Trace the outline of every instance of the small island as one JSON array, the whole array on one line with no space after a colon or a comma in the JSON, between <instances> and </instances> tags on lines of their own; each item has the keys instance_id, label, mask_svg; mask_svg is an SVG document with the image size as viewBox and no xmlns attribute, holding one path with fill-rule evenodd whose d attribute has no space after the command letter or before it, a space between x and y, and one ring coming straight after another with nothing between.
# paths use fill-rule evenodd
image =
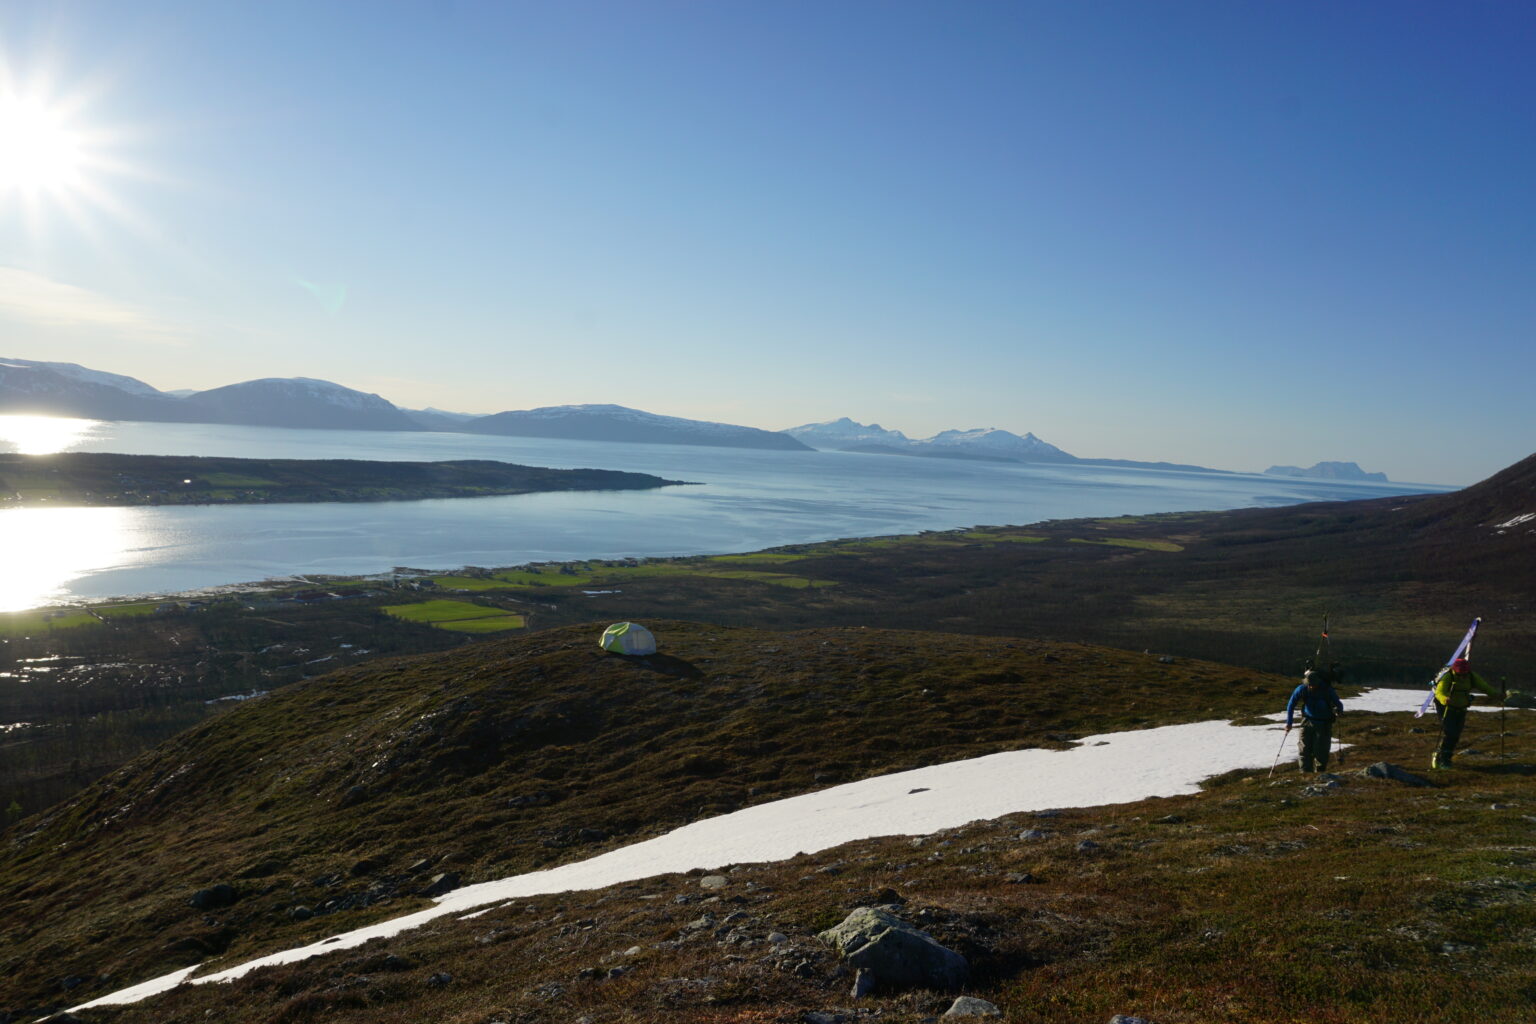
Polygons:
<instances>
[{"instance_id":1,"label":"small island","mask_svg":"<svg viewBox=\"0 0 1536 1024\"><path fill-rule=\"evenodd\" d=\"M483 460L424 462L268 459L79 453L45 455L0 454L0 507L133 506L387 501L492 496L558 491L650 489L684 483L641 473L593 469L550 469Z\"/></svg>"}]
</instances>

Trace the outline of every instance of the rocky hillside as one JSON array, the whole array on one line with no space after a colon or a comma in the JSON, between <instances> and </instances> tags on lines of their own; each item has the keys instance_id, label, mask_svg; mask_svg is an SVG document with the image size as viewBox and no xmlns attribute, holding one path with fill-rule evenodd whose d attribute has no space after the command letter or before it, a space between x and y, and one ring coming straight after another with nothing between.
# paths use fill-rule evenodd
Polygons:
<instances>
[{"instance_id":1,"label":"rocky hillside","mask_svg":"<svg viewBox=\"0 0 1536 1024\"><path fill-rule=\"evenodd\" d=\"M1515 1020L1528 1004L1528 936L1536 932L1536 867L1526 837L1532 731L1519 720L1508 737L1487 736L1492 715L1472 724L1461 769L1428 785L1401 770L1358 771L1376 760L1414 765L1435 737L1405 714L1346 718L1352 752L1326 777L1234 771L1198 795L1091 809L1017 815L924 836L865 840L789 861L662 876L588 892L524 898L302 963L260 969L231 984L183 987L139 1004L79 1010L76 1020L194 1022L618 1021L911 1022L934 1019L964 993L1018 1018L1060 1024L1131 1014L1159 1022L1422 1019L1432 1006L1443 1021ZM26 1020L195 963L211 971L427 906L429 895L530 869L574 862L700 818L859 777L1030 745L1058 745L1095 731L1272 711L1291 681L1210 664L1080 645L850 629L779 633L678 622L654 622L664 653L642 660L608 656L596 649L597 624L564 628L431 657L373 663L279 691L181 735L45 815L8 832L0 859L0 1020ZM943 967L914 979L896 974L875 955L893 943L921 946ZM852 943L825 933L860 908L883 926ZM1456 971L1458 999L1447 1006L1433 996L1448 968Z\"/></svg>"},{"instance_id":2,"label":"rocky hillside","mask_svg":"<svg viewBox=\"0 0 1536 1024\"><path fill-rule=\"evenodd\" d=\"M664 621L655 624L664 653L641 661L608 656L595 646L600 625L564 628L419 659L373 663L275 692L183 734L43 815L5 833L0 878L5 956L0 1009L74 1002L192 963L250 957L420 906L433 875L476 882L582 858L708 816L840 781L1155 721L1250 713L1279 699L1284 682L1250 672L1096 648L1013 640L836 630L786 634ZM228 907L196 906L195 893L224 885L235 895ZM1199 707L1177 698L1175 682L1211 694Z\"/></svg>"}]
</instances>

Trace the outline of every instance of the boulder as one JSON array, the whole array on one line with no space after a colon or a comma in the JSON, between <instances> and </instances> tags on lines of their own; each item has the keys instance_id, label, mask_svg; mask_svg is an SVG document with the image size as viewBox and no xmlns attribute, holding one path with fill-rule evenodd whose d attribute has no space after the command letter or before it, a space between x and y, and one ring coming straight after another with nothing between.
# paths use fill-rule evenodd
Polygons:
<instances>
[{"instance_id":1,"label":"boulder","mask_svg":"<svg viewBox=\"0 0 1536 1024\"><path fill-rule=\"evenodd\" d=\"M926 933L897 918L887 910L873 907L861 907L853 911L838 925L819 934L818 938L834 946L853 969L868 971L878 987L888 990L912 988L952 989L961 987L969 976L969 965L963 956L943 946Z\"/></svg>"},{"instance_id":2,"label":"boulder","mask_svg":"<svg viewBox=\"0 0 1536 1024\"><path fill-rule=\"evenodd\" d=\"M1503 703L1506 708L1536 708L1536 696L1522 692L1511 690L1507 695Z\"/></svg>"},{"instance_id":3,"label":"boulder","mask_svg":"<svg viewBox=\"0 0 1536 1024\"><path fill-rule=\"evenodd\" d=\"M460 887L461 883L461 876L459 872L445 872L433 876L419 894L426 897L438 897Z\"/></svg>"},{"instance_id":4,"label":"boulder","mask_svg":"<svg viewBox=\"0 0 1536 1024\"><path fill-rule=\"evenodd\" d=\"M1377 762L1360 771L1362 776L1401 782L1411 786L1424 787L1431 785L1426 779L1411 773L1396 765L1386 762Z\"/></svg>"},{"instance_id":5,"label":"boulder","mask_svg":"<svg viewBox=\"0 0 1536 1024\"><path fill-rule=\"evenodd\" d=\"M974 997L962 996L957 998L942 1017L1002 1017L1002 1011L994 1004L988 1001Z\"/></svg>"}]
</instances>

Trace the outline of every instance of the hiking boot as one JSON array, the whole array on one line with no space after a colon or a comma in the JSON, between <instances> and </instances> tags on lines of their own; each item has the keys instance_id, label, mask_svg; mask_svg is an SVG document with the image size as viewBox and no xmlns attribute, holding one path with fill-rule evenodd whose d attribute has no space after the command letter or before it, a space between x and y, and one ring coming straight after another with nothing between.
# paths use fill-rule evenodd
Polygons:
<instances>
[{"instance_id":1,"label":"hiking boot","mask_svg":"<svg viewBox=\"0 0 1536 1024\"><path fill-rule=\"evenodd\" d=\"M1437 751L1432 755L1430 768L1434 769L1449 769L1451 765L1450 757Z\"/></svg>"}]
</instances>

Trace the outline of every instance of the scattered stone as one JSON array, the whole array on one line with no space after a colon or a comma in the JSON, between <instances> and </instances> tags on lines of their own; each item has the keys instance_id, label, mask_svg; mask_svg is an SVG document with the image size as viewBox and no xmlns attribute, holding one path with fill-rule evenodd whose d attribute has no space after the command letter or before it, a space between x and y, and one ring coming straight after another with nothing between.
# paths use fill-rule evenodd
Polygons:
<instances>
[{"instance_id":1,"label":"scattered stone","mask_svg":"<svg viewBox=\"0 0 1536 1024\"><path fill-rule=\"evenodd\" d=\"M1425 787L1431 785L1427 780L1409 772L1399 766L1384 761L1375 763L1362 770L1360 774L1366 777L1390 780L1400 782L1417 787Z\"/></svg>"},{"instance_id":2,"label":"scattered stone","mask_svg":"<svg viewBox=\"0 0 1536 1024\"><path fill-rule=\"evenodd\" d=\"M815 1011L808 1011L802 1017L803 1024L846 1024L850 1018L844 1014Z\"/></svg>"},{"instance_id":3,"label":"scattered stone","mask_svg":"<svg viewBox=\"0 0 1536 1024\"><path fill-rule=\"evenodd\" d=\"M857 970L853 986L850 993L851 997L855 999L863 999L872 993L877 985L874 973L868 969L861 968Z\"/></svg>"},{"instance_id":4,"label":"scattered stone","mask_svg":"<svg viewBox=\"0 0 1536 1024\"><path fill-rule=\"evenodd\" d=\"M232 905L237 901L238 895L235 889L230 885L221 883L214 886L196 891L187 901L189 905L201 910L207 910L220 908Z\"/></svg>"},{"instance_id":5,"label":"scattered stone","mask_svg":"<svg viewBox=\"0 0 1536 1024\"><path fill-rule=\"evenodd\" d=\"M61 985L66 991L70 991L89 980L87 977L72 975L65 978L61 981Z\"/></svg>"},{"instance_id":6,"label":"scattered stone","mask_svg":"<svg viewBox=\"0 0 1536 1024\"><path fill-rule=\"evenodd\" d=\"M945 947L928 935L884 910L871 907L861 907L853 911L838 925L819 934L819 938L835 947L851 967L870 971L875 984L882 989L924 988L951 989L961 987L969 975L969 965L963 956Z\"/></svg>"},{"instance_id":7,"label":"scattered stone","mask_svg":"<svg viewBox=\"0 0 1536 1024\"><path fill-rule=\"evenodd\" d=\"M1047 837L1049 833L1040 829L1031 828L1020 832L1017 837L1021 841L1039 840Z\"/></svg>"},{"instance_id":8,"label":"scattered stone","mask_svg":"<svg viewBox=\"0 0 1536 1024\"><path fill-rule=\"evenodd\" d=\"M1184 823L1185 819L1178 815L1174 814L1170 814L1153 820L1152 824L1177 824Z\"/></svg>"},{"instance_id":9,"label":"scattered stone","mask_svg":"<svg viewBox=\"0 0 1536 1024\"><path fill-rule=\"evenodd\" d=\"M713 890L721 889L727 886L729 882L727 876L716 874L707 875L700 879L699 884L701 888Z\"/></svg>"},{"instance_id":10,"label":"scattered stone","mask_svg":"<svg viewBox=\"0 0 1536 1024\"><path fill-rule=\"evenodd\" d=\"M1060 817L1062 812L1058 809L1045 809L1034 812L1034 817L1039 818L1053 818Z\"/></svg>"},{"instance_id":11,"label":"scattered stone","mask_svg":"<svg viewBox=\"0 0 1536 1024\"><path fill-rule=\"evenodd\" d=\"M1505 803L1500 803L1496 802L1490 805L1490 810L1498 811L1511 809L1516 805Z\"/></svg>"},{"instance_id":12,"label":"scattered stone","mask_svg":"<svg viewBox=\"0 0 1536 1024\"><path fill-rule=\"evenodd\" d=\"M1109 1024L1154 1024L1148 1019L1132 1016L1117 1014L1110 1020Z\"/></svg>"},{"instance_id":13,"label":"scattered stone","mask_svg":"<svg viewBox=\"0 0 1536 1024\"><path fill-rule=\"evenodd\" d=\"M608 970L607 977L611 979L620 977L631 970L631 967L627 965L616 965Z\"/></svg>"},{"instance_id":14,"label":"scattered stone","mask_svg":"<svg viewBox=\"0 0 1536 1024\"><path fill-rule=\"evenodd\" d=\"M1518 691L1510 691L1504 701L1504 706L1514 708L1536 708L1536 696Z\"/></svg>"},{"instance_id":15,"label":"scattered stone","mask_svg":"<svg viewBox=\"0 0 1536 1024\"><path fill-rule=\"evenodd\" d=\"M428 978L426 983L428 987L435 988L441 988L446 986L451 983L453 979L451 975L445 972L438 972L433 974Z\"/></svg>"},{"instance_id":16,"label":"scattered stone","mask_svg":"<svg viewBox=\"0 0 1536 1024\"><path fill-rule=\"evenodd\" d=\"M413 875L422 873L428 869L434 862L434 858L422 858L414 862L406 868L406 873Z\"/></svg>"},{"instance_id":17,"label":"scattered stone","mask_svg":"<svg viewBox=\"0 0 1536 1024\"><path fill-rule=\"evenodd\" d=\"M886 887L874 894L873 898L873 902L877 904L896 905L903 905L908 901L892 888Z\"/></svg>"},{"instance_id":18,"label":"scattered stone","mask_svg":"<svg viewBox=\"0 0 1536 1024\"><path fill-rule=\"evenodd\" d=\"M306 906L300 905L289 908L288 915L291 919L298 921L308 920L314 916L314 911Z\"/></svg>"},{"instance_id":19,"label":"scattered stone","mask_svg":"<svg viewBox=\"0 0 1536 1024\"><path fill-rule=\"evenodd\" d=\"M767 942L774 945L783 945L790 941L786 934L775 931L769 933L766 937Z\"/></svg>"},{"instance_id":20,"label":"scattered stone","mask_svg":"<svg viewBox=\"0 0 1536 1024\"><path fill-rule=\"evenodd\" d=\"M1005 876L1005 881L1010 884L1038 884L1041 880L1030 872L1014 873L1010 873Z\"/></svg>"},{"instance_id":21,"label":"scattered stone","mask_svg":"<svg viewBox=\"0 0 1536 1024\"><path fill-rule=\"evenodd\" d=\"M366 787L357 784L347 789L339 801L339 807L346 808L356 805L367 799L368 793Z\"/></svg>"},{"instance_id":22,"label":"scattered stone","mask_svg":"<svg viewBox=\"0 0 1536 1024\"><path fill-rule=\"evenodd\" d=\"M988 1001L974 997L962 996L957 998L942 1017L1002 1017L1002 1011L994 1004Z\"/></svg>"},{"instance_id":23,"label":"scattered stone","mask_svg":"<svg viewBox=\"0 0 1536 1024\"><path fill-rule=\"evenodd\" d=\"M1167 665L1176 663L1176 659L1172 656L1165 655L1158 657L1158 663Z\"/></svg>"},{"instance_id":24,"label":"scattered stone","mask_svg":"<svg viewBox=\"0 0 1536 1024\"><path fill-rule=\"evenodd\" d=\"M461 876L459 872L445 872L433 876L419 894L426 897L435 897L443 895L461 886Z\"/></svg>"},{"instance_id":25,"label":"scattered stone","mask_svg":"<svg viewBox=\"0 0 1536 1024\"><path fill-rule=\"evenodd\" d=\"M1100 852L1104 849L1099 843L1087 839L1080 841L1076 846L1077 853L1088 855L1095 854Z\"/></svg>"}]
</instances>

